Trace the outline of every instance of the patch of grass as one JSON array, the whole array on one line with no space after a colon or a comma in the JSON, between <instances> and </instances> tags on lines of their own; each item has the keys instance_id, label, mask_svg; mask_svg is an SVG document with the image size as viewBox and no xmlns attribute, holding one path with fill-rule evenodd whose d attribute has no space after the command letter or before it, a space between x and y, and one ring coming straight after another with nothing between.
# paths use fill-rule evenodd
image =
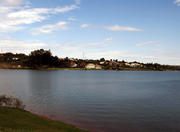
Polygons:
<instances>
[{"instance_id":1,"label":"patch of grass","mask_svg":"<svg viewBox=\"0 0 180 132\"><path fill-rule=\"evenodd\" d=\"M66 124L61 122L45 119L31 113L24 110L18 109L16 108L0 107L0 132L89 132L84 130L79 129L74 126Z\"/></svg>"}]
</instances>

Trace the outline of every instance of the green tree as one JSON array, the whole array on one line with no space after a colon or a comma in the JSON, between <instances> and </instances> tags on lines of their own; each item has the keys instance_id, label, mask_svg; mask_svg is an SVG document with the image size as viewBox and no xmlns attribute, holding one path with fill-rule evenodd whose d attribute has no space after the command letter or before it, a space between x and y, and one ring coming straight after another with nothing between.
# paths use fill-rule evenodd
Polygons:
<instances>
[{"instance_id":1,"label":"green tree","mask_svg":"<svg viewBox=\"0 0 180 132\"><path fill-rule=\"evenodd\" d=\"M46 66L58 66L58 57L56 57L52 56L52 54L50 50L49 50L39 49L41 50L36 50L31 52L29 56L29 65L33 67Z\"/></svg>"}]
</instances>

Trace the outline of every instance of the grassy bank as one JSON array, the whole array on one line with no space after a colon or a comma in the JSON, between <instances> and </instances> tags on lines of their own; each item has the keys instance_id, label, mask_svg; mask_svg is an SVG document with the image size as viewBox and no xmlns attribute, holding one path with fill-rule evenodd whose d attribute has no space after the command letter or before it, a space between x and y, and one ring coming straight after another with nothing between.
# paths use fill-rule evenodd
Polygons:
<instances>
[{"instance_id":1,"label":"grassy bank","mask_svg":"<svg viewBox=\"0 0 180 132\"><path fill-rule=\"evenodd\" d=\"M81 130L71 125L66 124L61 122L45 119L26 111L14 108L2 107L0 107L0 132L87 132L89 131Z\"/></svg>"}]
</instances>

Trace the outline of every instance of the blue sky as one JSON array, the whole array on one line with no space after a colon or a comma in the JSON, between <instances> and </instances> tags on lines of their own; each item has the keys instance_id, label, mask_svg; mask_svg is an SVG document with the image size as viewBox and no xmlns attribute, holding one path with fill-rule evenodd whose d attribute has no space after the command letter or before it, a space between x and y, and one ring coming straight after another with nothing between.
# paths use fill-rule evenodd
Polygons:
<instances>
[{"instance_id":1,"label":"blue sky","mask_svg":"<svg viewBox=\"0 0 180 132\"><path fill-rule=\"evenodd\" d=\"M180 65L180 5L180 0L15 0L0 0L0 46L1 52L22 52L28 54L33 50L41 48L47 49L51 49L52 53L60 57L83 58L83 52L86 59L98 59L104 57L107 59L116 59L130 61L151 62L155 62L165 64Z\"/></svg>"}]
</instances>

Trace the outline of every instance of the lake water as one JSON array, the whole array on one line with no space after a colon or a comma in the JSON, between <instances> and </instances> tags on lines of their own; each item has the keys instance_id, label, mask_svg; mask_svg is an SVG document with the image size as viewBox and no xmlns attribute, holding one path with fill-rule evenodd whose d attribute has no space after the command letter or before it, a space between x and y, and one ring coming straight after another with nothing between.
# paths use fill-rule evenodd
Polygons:
<instances>
[{"instance_id":1,"label":"lake water","mask_svg":"<svg viewBox=\"0 0 180 132\"><path fill-rule=\"evenodd\" d=\"M173 72L129 71L47 71L25 70L0 70L0 94L5 94L17 97L25 103L26 109L38 114L44 115L53 119L64 121L82 128L88 129L94 132L180 132L180 72Z\"/></svg>"}]
</instances>

